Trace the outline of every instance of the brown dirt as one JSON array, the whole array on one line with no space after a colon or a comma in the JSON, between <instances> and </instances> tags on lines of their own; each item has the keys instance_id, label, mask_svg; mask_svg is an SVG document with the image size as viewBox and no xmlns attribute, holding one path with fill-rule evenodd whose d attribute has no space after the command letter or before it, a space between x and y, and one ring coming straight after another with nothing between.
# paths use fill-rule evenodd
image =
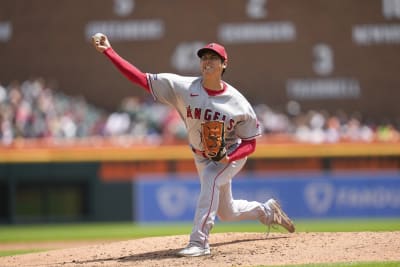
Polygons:
<instances>
[{"instance_id":1,"label":"brown dirt","mask_svg":"<svg viewBox=\"0 0 400 267\"><path fill-rule=\"evenodd\" d=\"M42 266L131 266L172 266L176 267L185 266L245 266L319 263L348 262L386 261L400 261L400 231L394 232L357 232L335 233L299 233L289 234L271 233L267 238L265 234L257 233L220 233L211 234L210 240L211 246L211 256L192 258L180 258L176 256L176 252L187 244L188 239L187 235L148 238L125 241L111 242L104 242L96 244L85 243L77 243L75 248L66 248L37 253L5 257L0 258L0 266L33 266L37 267ZM72 246L70 242L64 246Z\"/></svg>"}]
</instances>

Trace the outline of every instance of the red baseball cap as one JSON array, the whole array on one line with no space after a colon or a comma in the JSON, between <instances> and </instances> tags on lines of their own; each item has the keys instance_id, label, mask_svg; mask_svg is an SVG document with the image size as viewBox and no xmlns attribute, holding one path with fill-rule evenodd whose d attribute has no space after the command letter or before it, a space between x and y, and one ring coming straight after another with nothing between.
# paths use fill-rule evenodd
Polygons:
<instances>
[{"instance_id":1,"label":"red baseball cap","mask_svg":"<svg viewBox=\"0 0 400 267\"><path fill-rule=\"evenodd\" d=\"M222 45L215 43L212 43L208 44L204 47L198 50L197 54L200 59L203 54L204 53L208 51L212 51L218 54L222 59L227 60L228 58L228 56L225 49Z\"/></svg>"}]
</instances>

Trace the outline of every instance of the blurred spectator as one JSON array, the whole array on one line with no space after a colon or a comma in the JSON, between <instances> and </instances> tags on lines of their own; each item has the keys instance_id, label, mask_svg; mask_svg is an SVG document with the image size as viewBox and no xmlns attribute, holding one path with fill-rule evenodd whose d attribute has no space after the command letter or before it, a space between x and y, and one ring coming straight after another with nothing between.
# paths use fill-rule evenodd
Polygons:
<instances>
[{"instance_id":1,"label":"blurred spectator","mask_svg":"<svg viewBox=\"0 0 400 267\"><path fill-rule=\"evenodd\" d=\"M127 133L131 123L130 120L129 116L127 113L119 112L113 112L108 118L105 125L105 130L104 132L106 136L114 136L123 135Z\"/></svg>"},{"instance_id":2,"label":"blurred spectator","mask_svg":"<svg viewBox=\"0 0 400 267\"><path fill-rule=\"evenodd\" d=\"M52 140L73 140L77 138L100 137L114 138L120 144L127 145L133 142L151 144L172 143L186 139L186 129L178 113L170 107L153 101L142 100L136 97L128 97L122 100L120 107L117 111L109 113L88 103L82 96L68 96L63 93L48 87L43 79L38 78L20 83L15 81L6 86L0 85L0 139L2 145L11 145L15 139L38 138ZM369 123L363 123L361 114L357 113L350 116L344 112L339 110L336 114L330 114L325 111L302 111L300 104L294 101L289 101L286 106L287 114L274 110L266 104L255 105L255 109L265 136L284 136L284 140L291 141L314 143L361 142L395 142L400 141L400 134L395 125L388 122L377 125Z\"/></svg>"},{"instance_id":3,"label":"blurred spectator","mask_svg":"<svg viewBox=\"0 0 400 267\"><path fill-rule=\"evenodd\" d=\"M334 116L330 116L327 121L326 125L325 140L328 143L335 143L340 141L341 135L341 126L338 117Z\"/></svg>"},{"instance_id":4,"label":"blurred spectator","mask_svg":"<svg viewBox=\"0 0 400 267\"><path fill-rule=\"evenodd\" d=\"M400 141L400 135L399 133L392 124L386 124L384 125L380 125L377 129L377 140L380 141L386 142L391 141Z\"/></svg>"},{"instance_id":5,"label":"blurred spectator","mask_svg":"<svg viewBox=\"0 0 400 267\"><path fill-rule=\"evenodd\" d=\"M73 138L91 136L92 127L102 118L103 111L87 103L83 97L70 97L46 87L45 81L40 78L26 81L21 84L18 82L13 82L6 88L0 87L0 109L1 125L0 136L3 144L11 144L14 139L19 138L63 138L68 139Z\"/></svg>"},{"instance_id":6,"label":"blurred spectator","mask_svg":"<svg viewBox=\"0 0 400 267\"><path fill-rule=\"evenodd\" d=\"M178 140L185 140L186 138L186 129L182 120L179 114L175 109L170 109L162 124L163 126L163 140L168 143L171 143Z\"/></svg>"},{"instance_id":7,"label":"blurred spectator","mask_svg":"<svg viewBox=\"0 0 400 267\"><path fill-rule=\"evenodd\" d=\"M7 93L5 88L0 84L0 103L5 102L5 101L7 97Z\"/></svg>"},{"instance_id":8,"label":"blurred spectator","mask_svg":"<svg viewBox=\"0 0 400 267\"><path fill-rule=\"evenodd\" d=\"M374 136L372 130L369 126L365 125L361 125L361 122L356 118L352 118L345 124L344 128L343 139L347 141L360 141L369 142L373 141Z\"/></svg>"},{"instance_id":9,"label":"blurred spectator","mask_svg":"<svg viewBox=\"0 0 400 267\"><path fill-rule=\"evenodd\" d=\"M261 124L263 127L264 133L277 133L288 132L291 127L289 119L285 114L277 112L273 110L268 106L265 104L260 104L255 107L255 111Z\"/></svg>"},{"instance_id":10,"label":"blurred spectator","mask_svg":"<svg viewBox=\"0 0 400 267\"><path fill-rule=\"evenodd\" d=\"M265 104L258 105L254 108L268 138L268 134L278 134L289 133L293 139L298 142L317 143L333 143L346 141L349 142L371 142L375 141L384 142L396 142L400 140L400 135L398 129L392 124L384 124L376 127L369 123L362 123L361 114L356 113L349 116L344 112L339 109L336 114L332 115L325 111L320 111L310 110L305 113L301 111L300 105L296 102L290 101L287 106L287 111L288 115L283 114L273 110Z\"/></svg>"}]
</instances>

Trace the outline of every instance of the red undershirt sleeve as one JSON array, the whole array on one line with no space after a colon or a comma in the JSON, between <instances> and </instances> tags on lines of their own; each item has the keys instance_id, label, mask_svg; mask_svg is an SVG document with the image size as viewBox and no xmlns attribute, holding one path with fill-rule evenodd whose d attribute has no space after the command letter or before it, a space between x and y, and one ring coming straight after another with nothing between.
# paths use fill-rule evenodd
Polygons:
<instances>
[{"instance_id":1,"label":"red undershirt sleeve","mask_svg":"<svg viewBox=\"0 0 400 267\"><path fill-rule=\"evenodd\" d=\"M232 152L232 153L228 155L229 159L229 162L231 162L245 157L249 155L255 151L256 145L256 139L252 139L250 140L245 140L239 145L237 149Z\"/></svg>"},{"instance_id":2,"label":"red undershirt sleeve","mask_svg":"<svg viewBox=\"0 0 400 267\"><path fill-rule=\"evenodd\" d=\"M122 74L132 82L140 86L146 90L146 91L150 92L150 87L149 87L146 74L142 72L136 67L121 57L114 51L112 47L110 47L103 52L113 63Z\"/></svg>"}]
</instances>

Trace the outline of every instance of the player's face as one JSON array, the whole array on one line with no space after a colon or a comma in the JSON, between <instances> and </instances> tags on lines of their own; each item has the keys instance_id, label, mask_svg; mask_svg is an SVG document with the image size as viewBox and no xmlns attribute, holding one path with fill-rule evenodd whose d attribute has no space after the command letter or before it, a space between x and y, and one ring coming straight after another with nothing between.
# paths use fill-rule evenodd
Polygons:
<instances>
[{"instance_id":1,"label":"player's face","mask_svg":"<svg viewBox=\"0 0 400 267\"><path fill-rule=\"evenodd\" d=\"M221 76L221 74L225 65L224 65L223 61L219 55L215 53L211 52L205 52L202 56L200 60L200 64L201 72L203 76Z\"/></svg>"}]
</instances>

